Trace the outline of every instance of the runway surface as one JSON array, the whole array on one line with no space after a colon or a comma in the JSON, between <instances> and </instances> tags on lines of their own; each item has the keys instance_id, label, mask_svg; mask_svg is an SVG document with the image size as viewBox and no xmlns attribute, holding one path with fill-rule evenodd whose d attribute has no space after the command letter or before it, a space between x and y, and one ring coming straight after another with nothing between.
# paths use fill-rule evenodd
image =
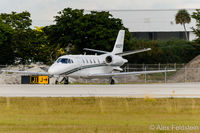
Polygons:
<instances>
[{"instance_id":1,"label":"runway surface","mask_svg":"<svg viewBox=\"0 0 200 133\"><path fill-rule=\"evenodd\" d=\"M0 85L0 96L5 97L130 97L139 98L150 97L154 98L171 97L177 97L182 98L180 97L189 98L200 98L200 83L178 83L176 84L143 84L121 85Z\"/></svg>"}]
</instances>

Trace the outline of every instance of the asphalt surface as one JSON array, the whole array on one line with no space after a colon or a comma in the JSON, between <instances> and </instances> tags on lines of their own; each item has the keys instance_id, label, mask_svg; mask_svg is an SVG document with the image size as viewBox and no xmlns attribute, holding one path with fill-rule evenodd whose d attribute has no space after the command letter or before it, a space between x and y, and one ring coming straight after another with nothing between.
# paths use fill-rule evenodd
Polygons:
<instances>
[{"instance_id":1,"label":"asphalt surface","mask_svg":"<svg viewBox=\"0 0 200 133\"><path fill-rule=\"evenodd\" d=\"M165 97L194 98L200 98L200 83L178 83L174 84L143 84L121 85L0 85L0 96L5 97L127 97L142 98L146 97L159 98Z\"/></svg>"}]
</instances>

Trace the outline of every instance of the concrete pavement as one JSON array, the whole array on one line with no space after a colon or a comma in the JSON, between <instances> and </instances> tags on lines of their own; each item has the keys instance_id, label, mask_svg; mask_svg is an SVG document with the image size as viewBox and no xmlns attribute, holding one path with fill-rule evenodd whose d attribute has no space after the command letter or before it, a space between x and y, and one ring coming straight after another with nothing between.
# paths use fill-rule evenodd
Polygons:
<instances>
[{"instance_id":1,"label":"concrete pavement","mask_svg":"<svg viewBox=\"0 0 200 133\"><path fill-rule=\"evenodd\" d=\"M200 98L200 83L174 83L172 84L141 84L119 85L0 85L0 96L5 97L129 97L140 98L149 97L158 98L167 97L171 97L196 98Z\"/></svg>"}]
</instances>

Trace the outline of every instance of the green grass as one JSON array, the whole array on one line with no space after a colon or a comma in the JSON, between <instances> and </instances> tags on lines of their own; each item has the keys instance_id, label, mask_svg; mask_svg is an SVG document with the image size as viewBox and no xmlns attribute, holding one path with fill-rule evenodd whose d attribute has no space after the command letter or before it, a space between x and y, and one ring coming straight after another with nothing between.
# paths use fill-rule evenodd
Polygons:
<instances>
[{"instance_id":1,"label":"green grass","mask_svg":"<svg viewBox=\"0 0 200 133\"><path fill-rule=\"evenodd\" d=\"M148 97L144 99L126 98L97 98L92 97L88 98L0 98L0 132L7 133L44 133L48 132L53 133L63 133L65 132L74 133L130 133L139 132L146 133L183 132L200 132L200 130L162 130L158 129L152 130L150 128L151 124L156 127L160 126L171 127L172 125L181 126L200 126L200 99L176 99L172 98L168 99L152 99Z\"/></svg>"}]
</instances>

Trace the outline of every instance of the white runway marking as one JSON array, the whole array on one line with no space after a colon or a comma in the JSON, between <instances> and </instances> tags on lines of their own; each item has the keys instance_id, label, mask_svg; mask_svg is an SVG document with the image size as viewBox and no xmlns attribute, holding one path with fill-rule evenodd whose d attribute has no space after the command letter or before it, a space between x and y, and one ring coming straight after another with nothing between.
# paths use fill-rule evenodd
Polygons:
<instances>
[{"instance_id":1,"label":"white runway marking","mask_svg":"<svg viewBox=\"0 0 200 133\"><path fill-rule=\"evenodd\" d=\"M143 84L121 85L0 85L0 96L5 97L130 97L139 98L150 97L154 98L171 97L196 98L200 98L200 83L178 83L174 84Z\"/></svg>"}]
</instances>

